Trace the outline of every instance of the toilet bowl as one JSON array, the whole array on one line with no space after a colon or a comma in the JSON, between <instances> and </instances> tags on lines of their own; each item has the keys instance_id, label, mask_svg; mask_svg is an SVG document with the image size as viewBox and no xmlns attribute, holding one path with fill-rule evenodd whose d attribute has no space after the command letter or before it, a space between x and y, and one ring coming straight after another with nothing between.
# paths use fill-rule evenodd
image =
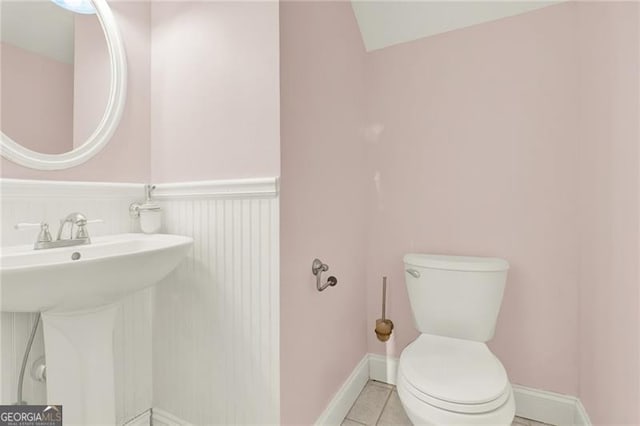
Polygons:
<instances>
[{"instance_id":1,"label":"toilet bowl","mask_svg":"<svg viewBox=\"0 0 640 426\"><path fill-rule=\"evenodd\" d=\"M505 370L497 358L492 354L484 343L426 334L422 334L419 338L408 346L402 353L398 370L398 393L408 415L414 424L437 425L474 425L479 424L510 425L515 413L515 406L512 391Z\"/></svg>"},{"instance_id":2,"label":"toilet bowl","mask_svg":"<svg viewBox=\"0 0 640 426\"><path fill-rule=\"evenodd\" d=\"M408 416L415 425L510 425L515 415L515 404L512 390L505 369L484 343L492 338L506 280L508 263L502 259L411 254L405 256L406 282L416 327L422 334L404 349L400 358L397 383L398 394Z\"/></svg>"}]
</instances>

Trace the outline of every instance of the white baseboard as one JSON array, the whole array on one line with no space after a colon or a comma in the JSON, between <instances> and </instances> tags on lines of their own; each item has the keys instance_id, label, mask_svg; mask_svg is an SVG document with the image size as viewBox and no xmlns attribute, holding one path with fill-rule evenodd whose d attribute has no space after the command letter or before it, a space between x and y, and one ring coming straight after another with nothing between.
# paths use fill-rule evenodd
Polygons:
<instances>
[{"instance_id":1,"label":"white baseboard","mask_svg":"<svg viewBox=\"0 0 640 426\"><path fill-rule=\"evenodd\" d=\"M369 362L369 378L378 381L394 385L397 385L397 373L399 358L391 357L375 354L368 354Z\"/></svg>"},{"instance_id":2,"label":"white baseboard","mask_svg":"<svg viewBox=\"0 0 640 426\"><path fill-rule=\"evenodd\" d=\"M589 417L587 412L580 399L576 399L576 403L574 419L574 425L579 426L591 426L592 424Z\"/></svg>"},{"instance_id":3,"label":"white baseboard","mask_svg":"<svg viewBox=\"0 0 640 426\"><path fill-rule=\"evenodd\" d=\"M168 412L158 408L153 408L151 411L151 426L193 426L187 422Z\"/></svg>"},{"instance_id":4,"label":"white baseboard","mask_svg":"<svg viewBox=\"0 0 640 426\"><path fill-rule=\"evenodd\" d=\"M530 388L518 385L513 385L514 394L516 402L516 416L555 425L591 426L591 422L581 402L577 397L559 394L547 391ZM357 392L352 392L347 395L344 390L356 375L362 375L361 371L363 362L368 361L368 378L374 380L394 385L397 383L397 371L399 359L376 354L368 354L356 368L327 408L316 424L339 424L342 420L355 400L362 387L358 388ZM332 411L332 407L347 407L340 410ZM332 422L324 422L330 413ZM344 391L345 400L340 402L339 400ZM359 379L366 384L366 380ZM343 415L338 419L339 415Z\"/></svg>"},{"instance_id":5,"label":"white baseboard","mask_svg":"<svg viewBox=\"0 0 640 426\"><path fill-rule=\"evenodd\" d=\"M151 424L151 410L149 409L129 420L124 423L124 426L150 426Z\"/></svg>"},{"instance_id":6,"label":"white baseboard","mask_svg":"<svg viewBox=\"0 0 640 426\"><path fill-rule=\"evenodd\" d=\"M582 404L578 398L573 396L560 394L548 391L530 388L519 385L512 385L514 392L516 407L516 415L522 417L545 423L556 425L566 425L587 426L591 425L589 418Z\"/></svg>"},{"instance_id":7,"label":"white baseboard","mask_svg":"<svg viewBox=\"0 0 640 426\"><path fill-rule=\"evenodd\" d=\"M318 419L315 424L318 425L340 425L343 421L350 409L369 379L369 356L365 355L355 368Z\"/></svg>"}]
</instances>

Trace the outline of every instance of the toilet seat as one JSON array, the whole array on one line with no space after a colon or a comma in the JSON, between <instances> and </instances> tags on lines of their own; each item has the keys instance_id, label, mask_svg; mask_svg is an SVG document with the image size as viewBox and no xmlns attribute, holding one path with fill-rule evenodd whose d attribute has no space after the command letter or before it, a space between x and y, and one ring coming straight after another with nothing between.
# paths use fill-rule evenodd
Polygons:
<instances>
[{"instance_id":1,"label":"toilet seat","mask_svg":"<svg viewBox=\"0 0 640 426\"><path fill-rule=\"evenodd\" d=\"M495 357L484 343L434 335L424 334L402 351L398 373L406 386L405 390L419 400L435 407L454 412L473 414L490 412L504 405L511 395L511 389L506 372L499 360Z\"/></svg>"},{"instance_id":2,"label":"toilet seat","mask_svg":"<svg viewBox=\"0 0 640 426\"><path fill-rule=\"evenodd\" d=\"M515 401L513 395L513 391L510 390L508 399L503 405L495 410L484 413L462 413L439 408L422 401L406 390L408 387L402 376L398 376L398 394L407 415L414 425L435 426L451 425L480 426L511 426L515 413Z\"/></svg>"}]
</instances>

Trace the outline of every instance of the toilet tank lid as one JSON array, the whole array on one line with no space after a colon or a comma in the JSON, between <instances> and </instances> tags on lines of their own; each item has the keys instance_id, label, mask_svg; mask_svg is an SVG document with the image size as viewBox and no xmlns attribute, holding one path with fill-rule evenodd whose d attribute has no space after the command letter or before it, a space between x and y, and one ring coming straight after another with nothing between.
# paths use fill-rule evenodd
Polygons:
<instances>
[{"instance_id":1,"label":"toilet tank lid","mask_svg":"<svg viewBox=\"0 0 640 426\"><path fill-rule=\"evenodd\" d=\"M404 264L413 266L434 269L461 271L505 271L509 269L509 264L506 260L498 258L442 255L409 253L404 256Z\"/></svg>"}]
</instances>

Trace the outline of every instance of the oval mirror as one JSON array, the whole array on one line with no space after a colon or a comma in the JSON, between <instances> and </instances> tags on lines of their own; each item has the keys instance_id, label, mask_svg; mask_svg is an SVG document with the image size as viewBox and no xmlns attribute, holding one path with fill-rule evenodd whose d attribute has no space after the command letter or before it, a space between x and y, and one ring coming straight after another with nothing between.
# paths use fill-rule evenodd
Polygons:
<instances>
[{"instance_id":1,"label":"oval mirror","mask_svg":"<svg viewBox=\"0 0 640 426\"><path fill-rule=\"evenodd\" d=\"M124 107L126 95L126 60L121 37L112 12L105 0L1 0L0 5L0 89L0 140L1 152L4 157L23 166L43 170L66 169L82 163L94 156L107 144L118 124Z\"/></svg>"}]
</instances>

